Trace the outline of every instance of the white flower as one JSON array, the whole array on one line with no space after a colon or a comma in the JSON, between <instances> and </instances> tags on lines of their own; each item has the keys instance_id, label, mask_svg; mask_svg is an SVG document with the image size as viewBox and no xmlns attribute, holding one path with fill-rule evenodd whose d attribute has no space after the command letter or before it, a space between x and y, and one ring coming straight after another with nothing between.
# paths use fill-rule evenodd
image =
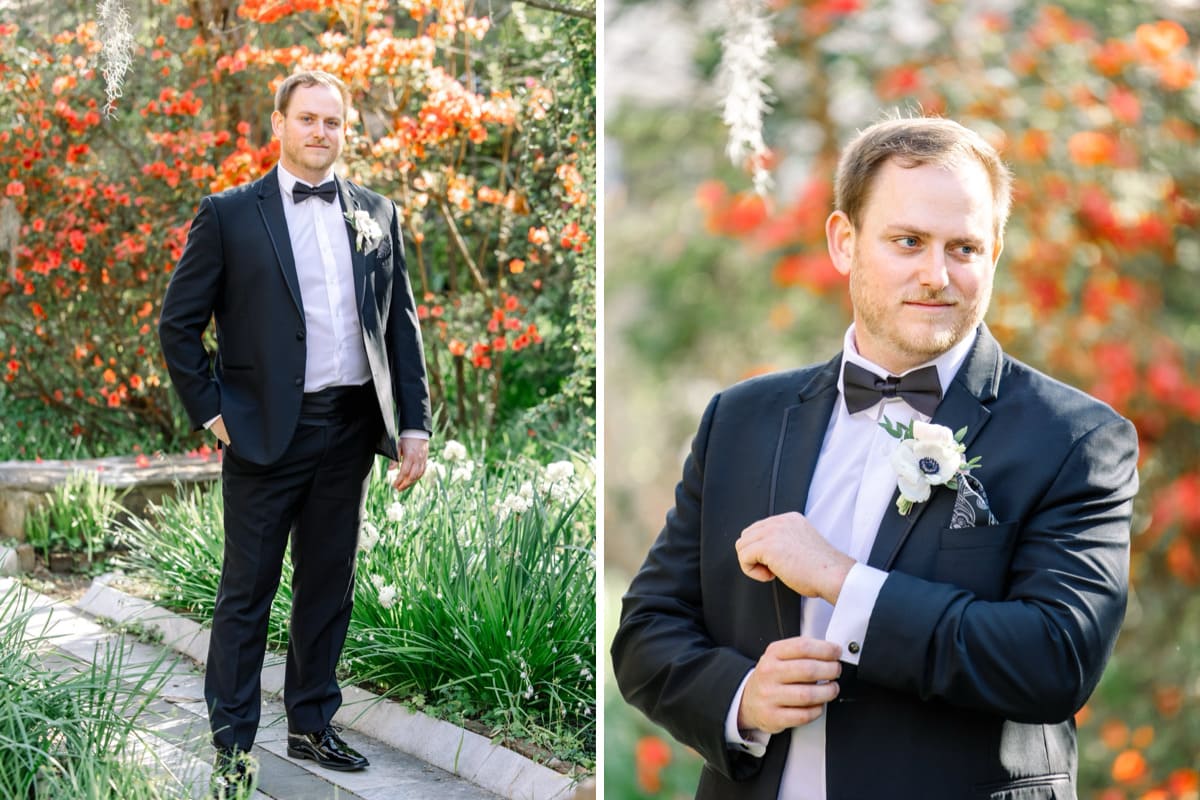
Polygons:
<instances>
[{"instance_id":1,"label":"white flower","mask_svg":"<svg viewBox=\"0 0 1200 800\"><path fill-rule=\"evenodd\" d=\"M445 481L447 474L446 466L440 462L432 460L428 460L426 472L440 481Z\"/></svg>"},{"instance_id":2,"label":"white flower","mask_svg":"<svg viewBox=\"0 0 1200 800\"><path fill-rule=\"evenodd\" d=\"M734 165L742 167L748 156L753 167L755 189L762 196L770 186L770 176L764 165L764 158L769 152L763 137L763 117L768 108L769 88L765 80L769 70L768 56L774 45L766 0L726 0L726 29L722 38L722 58L718 70L718 81L723 93L723 118L729 129L727 153Z\"/></svg>"},{"instance_id":3,"label":"white flower","mask_svg":"<svg viewBox=\"0 0 1200 800\"><path fill-rule=\"evenodd\" d=\"M398 592L397 587L389 584L384 586L380 589L378 598L381 606L386 609L390 609L395 606Z\"/></svg>"},{"instance_id":4,"label":"white flower","mask_svg":"<svg viewBox=\"0 0 1200 800\"><path fill-rule=\"evenodd\" d=\"M372 247L382 239L383 232L379 225L371 216L368 210L359 209L352 212L346 212L345 217L357 234L356 241L356 249L363 252Z\"/></svg>"},{"instance_id":5,"label":"white flower","mask_svg":"<svg viewBox=\"0 0 1200 800\"><path fill-rule=\"evenodd\" d=\"M569 480L574 476L575 472L573 463L569 461L558 461L548 464L545 468L545 478L548 483L555 483L561 481Z\"/></svg>"},{"instance_id":6,"label":"white flower","mask_svg":"<svg viewBox=\"0 0 1200 800\"><path fill-rule=\"evenodd\" d=\"M363 521L360 530L358 546L364 552L368 552L375 547L379 540L380 536L378 529L370 521Z\"/></svg>"},{"instance_id":7,"label":"white flower","mask_svg":"<svg viewBox=\"0 0 1200 800\"><path fill-rule=\"evenodd\" d=\"M454 483L462 481L469 481L473 476L475 465L473 461L467 460L453 467L450 476L450 482Z\"/></svg>"},{"instance_id":8,"label":"white flower","mask_svg":"<svg viewBox=\"0 0 1200 800\"><path fill-rule=\"evenodd\" d=\"M907 514L913 504L928 501L934 486L948 485L954 489L957 476L968 473L980 463L978 458L966 463L963 456L965 448L960 442L966 432L965 428L956 434L948 427L916 421L907 426L898 424L885 417L881 425L888 433L900 440L890 457L890 462L895 472L900 496L896 504L901 515Z\"/></svg>"},{"instance_id":9,"label":"white flower","mask_svg":"<svg viewBox=\"0 0 1200 800\"><path fill-rule=\"evenodd\" d=\"M461 443L455 440L448 440L443 449L442 456L445 461L450 462L465 460L469 457L466 447Z\"/></svg>"},{"instance_id":10,"label":"white flower","mask_svg":"<svg viewBox=\"0 0 1200 800\"><path fill-rule=\"evenodd\" d=\"M404 513L404 506L399 502L393 502L388 507L386 511L387 519L392 522L398 522L402 520Z\"/></svg>"}]
</instances>

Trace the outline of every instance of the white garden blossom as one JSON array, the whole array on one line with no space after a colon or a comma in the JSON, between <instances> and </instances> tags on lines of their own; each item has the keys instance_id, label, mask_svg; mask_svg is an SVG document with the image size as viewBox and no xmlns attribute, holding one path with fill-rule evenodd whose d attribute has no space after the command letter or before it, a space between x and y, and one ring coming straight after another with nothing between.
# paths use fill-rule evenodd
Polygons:
<instances>
[{"instance_id":1,"label":"white garden blossom","mask_svg":"<svg viewBox=\"0 0 1200 800\"><path fill-rule=\"evenodd\" d=\"M575 475L575 469L573 463L569 461L557 461L546 465L544 473L547 483L554 483L560 481L568 481Z\"/></svg>"},{"instance_id":2,"label":"white garden blossom","mask_svg":"<svg viewBox=\"0 0 1200 800\"><path fill-rule=\"evenodd\" d=\"M432 460L428 460L427 465L426 472L437 480L440 481L445 481L447 476L447 471L445 465L438 461Z\"/></svg>"},{"instance_id":3,"label":"white garden blossom","mask_svg":"<svg viewBox=\"0 0 1200 800\"><path fill-rule=\"evenodd\" d=\"M364 552L368 552L373 549L380 539L380 534L375 525L368 521L364 520L360 528L358 547Z\"/></svg>"},{"instance_id":4,"label":"white garden blossom","mask_svg":"<svg viewBox=\"0 0 1200 800\"><path fill-rule=\"evenodd\" d=\"M762 134L763 116L768 108L768 87L764 79L768 72L767 56L775 45L770 29L765 0L726 0L728 25L722 39L723 54L718 73L718 80L724 95L723 119L729 130L727 154L736 166L744 166L748 157L753 165L754 185L759 194L765 194L770 187L770 176L763 163L768 151Z\"/></svg>"},{"instance_id":5,"label":"white garden blossom","mask_svg":"<svg viewBox=\"0 0 1200 800\"><path fill-rule=\"evenodd\" d=\"M453 483L468 481L473 477L475 467L475 463L470 460L465 460L453 467L450 474L450 482Z\"/></svg>"},{"instance_id":6,"label":"white garden blossom","mask_svg":"<svg viewBox=\"0 0 1200 800\"><path fill-rule=\"evenodd\" d=\"M522 513L528 511L533 507L534 499L534 492L532 482L527 481L522 483L517 492L508 495L497 505L496 512L500 520L504 520L513 513Z\"/></svg>"},{"instance_id":7,"label":"white garden blossom","mask_svg":"<svg viewBox=\"0 0 1200 800\"><path fill-rule=\"evenodd\" d=\"M379 592L378 598L381 606L386 609L390 609L394 607L397 599L398 591L396 586L389 584L382 587Z\"/></svg>"},{"instance_id":8,"label":"white garden blossom","mask_svg":"<svg viewBox=\"0 0 1200 800\"><path fill-rule=\"evenodd\" d=\"M104 116L111 117L115 114L116 100L122 96L122 82L132 63L135 44L133 25L123 0L100 0L97 6L97 37L101 44L101 73L104 79L107 102L103 108Z\"/></svg>"},{"instance_id":9,"label":"white garden blossom","mask_svg":"<svg viewBox=\"0 0 1200 800\"><path fill-rule=\"evenodd\" d=\"M465 460L469 457L466 447L461 443L455 440L448 440L445 445L442 452L442 458L447 462L453 462Z\"/></svg>"},{"instance_id":10,"label":"white garden blossom","mask_svg":"<svg viewBox=\"0 0 1200 800\"><path fill-rule=\"evenodd\" d=\"M399 502L393 502L386 508L386 517L391 522L400 522L404 515L404 506Z\"/></svg>"}]
</instances>

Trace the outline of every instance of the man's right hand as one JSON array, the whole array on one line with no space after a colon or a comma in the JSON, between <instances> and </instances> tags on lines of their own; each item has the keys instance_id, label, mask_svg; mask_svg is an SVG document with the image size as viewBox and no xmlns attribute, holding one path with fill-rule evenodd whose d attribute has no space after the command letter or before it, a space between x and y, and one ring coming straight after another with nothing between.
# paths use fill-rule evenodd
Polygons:
<instances>
[{"instance_id":1,"label":"man's right hand","mask_svg":"<svg viewBox=\"0 0 1200 800\"><path fill-rule=\"evenodd\" d=\"M223 421L222 417L218 416L208 428L226 447L230 444L230 439Z\"/></svg>"},{"instance_id":2,"label":"man's right hand","mask_svg":"<svg viewBox=\"0 0 1200 800\"><path fill-rule=\"evenodd\" d=\"M819 717L827 704L837 696L839 689L835 681L841 674L840 648L837 644L803 636L774 641L766 649L746 683L736 717L739 730L755 729L773 734L789 728L808 724Z\"/></svg>"}]
</instances>

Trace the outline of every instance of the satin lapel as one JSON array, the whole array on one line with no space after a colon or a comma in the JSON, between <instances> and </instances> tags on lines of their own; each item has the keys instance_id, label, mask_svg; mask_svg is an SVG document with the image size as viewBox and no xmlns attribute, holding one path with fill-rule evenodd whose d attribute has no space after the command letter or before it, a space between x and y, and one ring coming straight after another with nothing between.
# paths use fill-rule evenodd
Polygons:
<instances>
[{"instance_id":1,"label":"satin lapel","mask_svg":"<svg viewBox=\"0 0 1200 800\"><path fill-rule=\"evenodd\" d=\"M366 254L357 246L358 234L348 218L345 223L351 251L352 265L357 306L361 312L364 307L366 291ZM355 211L364 210L370 211L364 208L362 198L355 188L339 176L335 175L335 182L338 189L341 205L345 215L353 216Z\"/></svg>"},{"instance_id":2,"label":"satin lapel","mask_svg":"<svg viewBox=\"0 0 1200 800\"><path fill-rule=\"evenodd\" d=\"M841 361L840 354L819 370L800 391L799 403L788 407L783 414L774 462L769 503L769 516L794 511L804 514L810 485L835 403L839 396L836 389L837 376ZM779 581L773 583L777 602L781 637L797 635L800 631L802 598Z\"/></svg>"},{"instance_id":3,"label":"satin lapel","mask_svg":"<svg viewBox=\"0 0 1200 800\"><path fill-rule=\"evenodd\" d=\"M277 170L273 168L262 180L260 185L258 207L265 225L285 281L299 314L303 318L304 313L295 262L283 207L282 195L279 186Z\"/></svg>"},{"instance_id":4,"label":"satin lapel","mask_svg":"<svg viewBox=\"0 0 1200 800\"><path fill-rule=\"evenodd\" d=\"M999 346L985 326L981 326L976 343L951 384L931 420L935 424L943 425L955 431L967 426L967 433L963 441L968 458L972 455L971 445L991 417L986 403L995 398L998 389L1002 356ZM906 516L901 516L896 507L899 491L896 491L881 523L868 561L868 565L884 570L890 570L904 544L931 503L917 503ZM934 489L935 492L952 491L943 487ZM940 526L946 520L935 520Z\"/></svg>"}]
</instances>

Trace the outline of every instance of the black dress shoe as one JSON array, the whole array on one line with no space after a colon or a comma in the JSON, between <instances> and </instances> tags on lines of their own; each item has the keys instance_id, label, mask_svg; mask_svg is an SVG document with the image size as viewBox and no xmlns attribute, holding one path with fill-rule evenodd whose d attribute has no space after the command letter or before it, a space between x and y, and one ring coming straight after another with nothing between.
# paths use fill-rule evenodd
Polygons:
<instances>
[{"instance_id":1,"label":"black dress shoe","mask_svg":"<svg viewBox=\"0 0 1200 800\"><path fill-rule=\"evenodd\" d=\"M338 771L354 771L363 769L369 765L369 761L363 756L352 748L339 736L335 727L330 725L323 730L315 733L299 734L289 732L287 753L290 758L308 759L316 761L319 766Z\"/></svg>"},{"instance_id":2,"label":"black dress shoe","mask_svg":"<svg viewBox=\"0 0 1200 800\"><path fill-rule=\"evenodd\" d=\"M255 788L256 762L248 753L232 748L218 748L213 770L211 784L211 795L214 800L241 800L251 797Z\"/></svg>"}]
</instances>

